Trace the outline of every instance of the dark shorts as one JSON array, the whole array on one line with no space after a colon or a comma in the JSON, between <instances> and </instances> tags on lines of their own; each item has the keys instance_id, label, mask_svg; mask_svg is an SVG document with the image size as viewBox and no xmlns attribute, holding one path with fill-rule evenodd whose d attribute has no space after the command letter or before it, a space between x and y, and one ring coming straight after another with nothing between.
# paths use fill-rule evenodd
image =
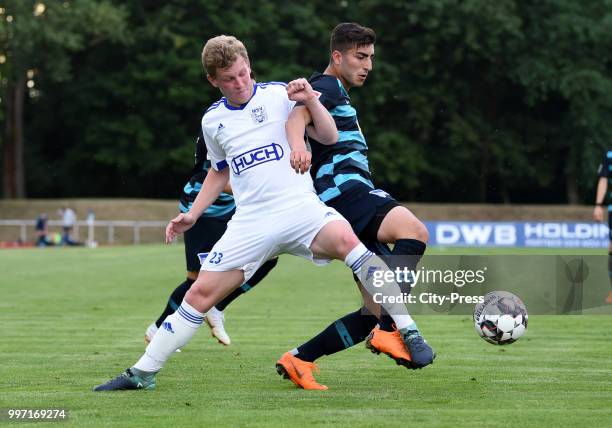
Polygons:
<instances>
[{"instance_id":1,"label":"dark shorts","mask_svg":"<svg viewBox=\"0 0 612 428\"><path fill-rule=\"evenodd\" d=\"M184 233L185 253L187 271L200 271L201 262L198 254L208 254L214 245L222 236L227 228L228 218L200 217L191 229Z\"/></svg>"},{"instance_id":2,"label":"dark shorts","mask_svg":"<svg viewBox=\"0 0 612 428\"><path fill-rule=\"evenodd\" d=\"M363 241L377 241L377 233L384 218L393 208L400 205L396 200L387 193L379 189L372 189L365 185L357 185L347 191L340 196L329 201L327 205L336 209L351 225L356 235Z\"/></svg>"}]
</instances>

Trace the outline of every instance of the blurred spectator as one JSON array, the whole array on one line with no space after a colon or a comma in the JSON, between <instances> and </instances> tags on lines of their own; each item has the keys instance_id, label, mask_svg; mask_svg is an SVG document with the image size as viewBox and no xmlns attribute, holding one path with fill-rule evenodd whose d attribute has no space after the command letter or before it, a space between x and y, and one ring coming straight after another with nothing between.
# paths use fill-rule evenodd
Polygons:
<instances>
[{"instance_id":1,"label":"blurred spectator","mask_svg":"<svg viewBox=\"0 0 612 428\"><path fill-rule=\"evenodd\" d=\"M48 223L47 225L48 218L46 213L41 213L38 217L36 221L35 232L36 230L37 240L36 245L42 247L47 246L53 244L47 239L48 231Z\"/></svg>"},{"instance_id":2,"label":"blurred spectator","mask_svg":"<svg viewBox=\"0 0 612 428\"><path fill-rule=\"evenodd\" d=\"M94 211L90 208L88 211L86 222L88 227L88 231L87 246L91 248L93 247L97 247L97 243L94 238L95 227L95 215Z\"/></svg>"},{"instance_id":3,"label":"blurred spectator","mask_svg":"<svg viewBox=\"0 0 612 428\"><path fill-rule=\"evenodd\" d=\"M95 214L93 210L94 209L88 209L87 220L87 224L90 225L94 225L95 221Z\"/></svg>"},{"instance_id":4,"label":"blurred spectator","mask_svg":"<svg viewBox=\"0 0 612 428\"><path fill-rule=\"evenodd\" d=\"M68 207L64 207L61 211L62 219L62 226L63 230L62 245L77 245L78 243L71 238L71 234L73 229L76 222L76 214L72 209Z\"/></svg>"}]
</instances>

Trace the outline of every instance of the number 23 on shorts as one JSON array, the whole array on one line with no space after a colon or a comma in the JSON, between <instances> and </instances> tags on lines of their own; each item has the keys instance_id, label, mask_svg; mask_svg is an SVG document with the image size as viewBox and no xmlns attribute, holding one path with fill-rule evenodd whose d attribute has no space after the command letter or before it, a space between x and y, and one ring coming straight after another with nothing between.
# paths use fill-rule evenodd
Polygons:
<instances>
[{"instance_id":1,"label":"number 23 on shorts","mask_svg":"<svg viewBox=\"0 0 612 428\"><path fill-rule=\"evenodd\" d=\"M221 261L223 257L223 253L221 252L212 252L210 255L209 263L218 265Z\"/></svg>"}]
</instances>

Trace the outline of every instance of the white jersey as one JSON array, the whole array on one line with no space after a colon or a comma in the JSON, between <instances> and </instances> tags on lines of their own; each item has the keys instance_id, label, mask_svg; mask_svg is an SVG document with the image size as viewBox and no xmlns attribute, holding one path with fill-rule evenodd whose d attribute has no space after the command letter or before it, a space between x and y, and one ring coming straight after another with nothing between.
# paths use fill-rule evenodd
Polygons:
<instances>
[{"instance_id":1,"label":"white jersey","mask_svg":"<svg viewBox=\"0 0 612 428\"><path fill-rule=\"evenodd\" d=\"M298 174L290 166L290 148L286 137L285 124L289 114L296 103L288 99L285 83L255 83L253 97L244 105L240 107L230 106L225 97L213 104L202 117L203 134L213 168L218 171L230 167L230 180L238 212L248 207L256 208L265 205L271 208L280 203L284 205L289 204L314 191L312 180L309 174Z\"/></svg>"}]
</instances>

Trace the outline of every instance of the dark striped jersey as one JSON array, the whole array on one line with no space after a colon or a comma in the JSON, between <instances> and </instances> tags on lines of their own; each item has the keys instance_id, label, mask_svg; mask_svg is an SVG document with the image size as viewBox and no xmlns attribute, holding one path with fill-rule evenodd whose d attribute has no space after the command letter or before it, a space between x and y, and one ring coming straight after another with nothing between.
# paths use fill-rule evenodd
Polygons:
<instances>
[{"instance_id":1,"label":"dark striped jersey","mask_svg":"<svg viewBox=\"0 0 612 428\"><path fill-rule=\"evenodd\" d=\"M201 129L200 133L196 141L195 164L193 169L191 178L184 187L179 203L179 210L184 213L189 210L202 187L202 184L210 168L210 162L207 157L207 151ZM229 220L235 212L235 205L233 196L229 194L222 192L218 198L202 215L202 217L212 217Z\"/></svg>"},{"instance_id":2,"label":"dark striped jersey","mask_svg":"<svg viewBox=\"0 0 612 428\"><path fill-rule=\"evenodd\" d=\"M349 97L341 82L336 77L319 73L314 73L309 80L314 90L321 93L319 100L331 114L336 124L339 134L339 139L337 143L332 145L324 145L311 138L309 140L312 152L312 164L311 173L316 191L319 197L323 202L327 202L341 195L354 186L362 183L374 189L372 178L369 169L367 154L368 148L358 123L356 110L351 106Z\"/></svg>"},{"instance_id":3,"label":"dark striped jersey","mask_svg":"<svg viewBox=\"0 0 612 428\"><path fill-rule=\"evenodd\" d=\"M608 201L612 202L612 150L609 150L604 153L602 161L603 162L599 165L598 174L599 177L608 177L608 193L606 197Z\"/></svg>"}]
</instances>

